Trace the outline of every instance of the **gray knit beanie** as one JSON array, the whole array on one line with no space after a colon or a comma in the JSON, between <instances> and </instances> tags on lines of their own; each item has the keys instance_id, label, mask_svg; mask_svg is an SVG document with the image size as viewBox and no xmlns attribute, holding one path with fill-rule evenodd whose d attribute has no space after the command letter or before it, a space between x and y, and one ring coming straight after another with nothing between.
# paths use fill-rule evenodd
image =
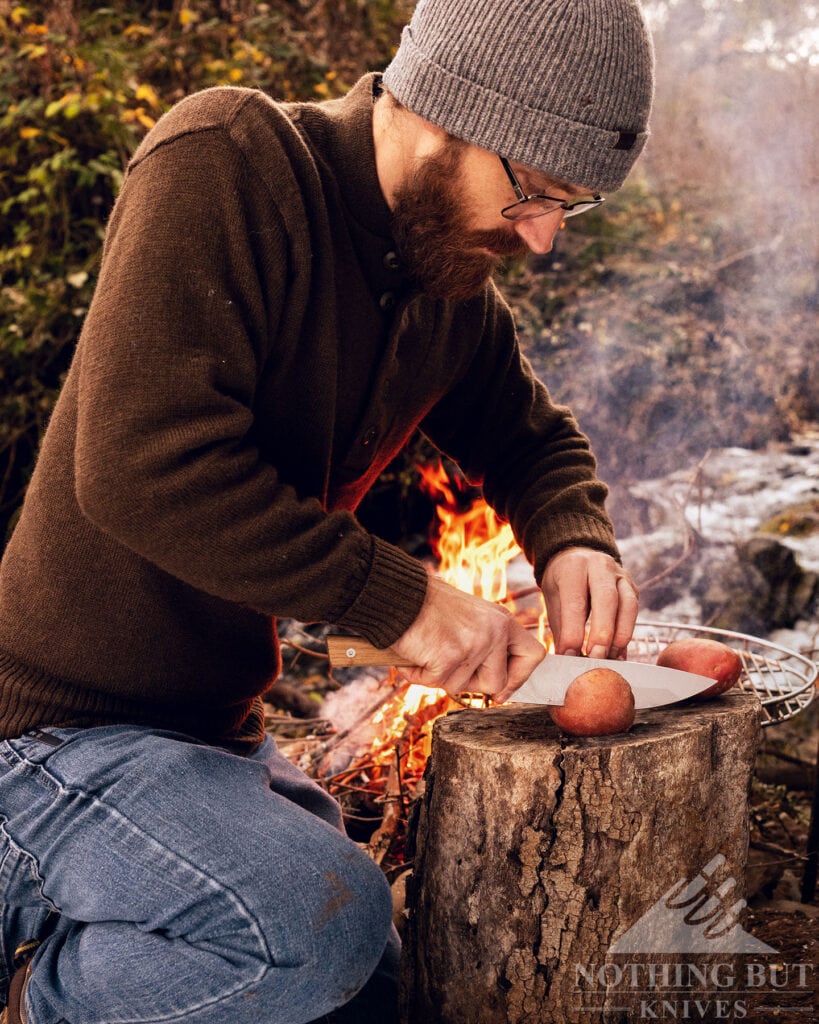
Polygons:
<instances>
[{"instance_id":1,"label":"gray knit beanie","mask_svg":"<svg viewBox=\"0 0 819 1024\"><path fill-rule=\"evenodd\" d=\"M653 88L653 49L637 0L419 0L410 24L404 28L399 49L384 73L383 83L403 106L458 137L569 183L602 192L620 188L645 143Z\"/></svg>"}]
</instances>

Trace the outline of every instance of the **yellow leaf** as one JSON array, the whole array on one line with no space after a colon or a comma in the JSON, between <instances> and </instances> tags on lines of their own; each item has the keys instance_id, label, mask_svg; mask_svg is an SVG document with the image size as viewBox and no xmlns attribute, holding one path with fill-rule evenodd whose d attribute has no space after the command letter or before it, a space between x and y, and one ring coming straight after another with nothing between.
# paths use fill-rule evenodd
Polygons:
<instances>
[{"instance_id":1,"label":"yellow leaf","mask_svg":"<svg viewBox=\"0 0 819 1024\"><path fill-rule=\"evenodd\" d=\"M321 82L316 84L313 88L315 93L326 97L329 93L329 85L325 82Z\"/></svg>"},{"instance_id":2,"label":"yellow leaf","mask_svg":"<svg viewBox=\"0 0 819 1024\"><path fill-rule=\"evenodd\" d=\"M156 123L155 119L144 113L141 110L137 112L137 118L144 127L150 130Z\"/></svg>"},{"instance_id":3,"label":"yellow leaf","mask_svg":"<svg viewBox=\"0 0 819 1024\"><path fill-rule=\"evenodd\" d=\"M45 117L50 118L63 111L70 105L75 107L80 99L80 94L75 91L70 91L62 96L61 98L48 104L45 110Z\"/></svg>"},{"instance_id":4,"label":"yellow leaf","mask_svg":"<svg viewBox=\"0 0 819 1024\"><path fill-rule=\"evenodd\" d=\"M26 57L30 60L36 60L46 55L48 51L46 46L42 44L37 44L29 43L22 46L18 52L18 56L22 57Z\"/></svg>"},{"instance_id":5,"label":"yellow leaf","mask_svg":"<svg viewBox=\"0 0 819 1024\"><path fill-rule=\"evenodd\" d=\"M48 34L48 27L44 24L28 24L25 29L26 34L34 36L40 36Z\"/></svg>"},{"instance_id":6,"label":"yellow leaf","mask_svg":"<svg viewBox=\"0 0 819 1024\"><path fill-rule=\"evenodd\" d=\"M127 37L150 36L153 34L152 29L146 26L134 24L125 28L122 34Z\"/></svg>"},{"instance_id":7,"label":"yellow leaf","mask_svg":"<svg viewBox=\"0 0 819 1024\"><path fill-rule=\"evenodd\" d=\"M243 77L243 73L242 69L238 68L232 68L228 73L228 77L232 82L236 82L240 81Z\"/></svg>"},{"instance_id":8,"label":"yellow leaf","mask_svg":"<svg viewBox=\"0 0 819 1024\"><path fill-rule=\"evenodd\" d=\"M196 12L188 8L181 8L179 12L179 22L182 27L184 27L197 21L199 17Z\"/></svg>"},{"instance_id":9,"label":"yellow leaf","mask_svg":"<svg viewBox=\"0 0 819 1024\"><path fill-rule=\"evenodd\" d=\"M10 16L12 21L15 25L19 25L29 13L28 7L20 6L16 6L11 12Z\"/></svg>"},{"instance_id":10,"label":"yellow leaf","mask_svg":"<svg viewBox=\"0 0 819 1024\"><path fill-rule=\"evenodd\" d=\"M19 129L19 135L21 139L32 139L41 134L41 129L31 126L24 126Z\"/></svg>"},{"instance_id":11,"label":"yellow leaf","mask_svg":"<svg viewBox=\"0 0 819 1024\"><path fill-rule=\"evenodd\" d=\"M150 107L155 110L159 109L160 103L158 96L152 87L147 84L140 84L136 90L135 97L138 100L143 100L147 101Z\"/></svg>"}]
</instances>

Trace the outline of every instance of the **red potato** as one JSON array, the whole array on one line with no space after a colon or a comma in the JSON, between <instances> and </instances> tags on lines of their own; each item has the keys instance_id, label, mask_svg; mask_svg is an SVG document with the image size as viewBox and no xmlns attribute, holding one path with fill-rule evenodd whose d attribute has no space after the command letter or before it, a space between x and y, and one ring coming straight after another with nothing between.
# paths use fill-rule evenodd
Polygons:
<instances>
[{"instance_id":1,"label":"red potato","mask_svg":"<svg viewBox=\"0 0 819 1024\"><path fill-rule=\"evenodd\" d=\"M696 695L692 700L714 697L736 685L742 672L742 662L737 652L726 645L711 639L690 638L672 641L660 654L656 662L658 666L681 670L712 678L717 681L713 686Z\"/></svg>"},{"instance_id":2,"label":"red potato","mask_svg":"<svg viewBox=\"0 0 819 1024\"><path fill-rule=\"evenodd\" d=\"M627 680L618 672L605 668L594 668L584 672L573 680L566 689L563 706L549 706L549 712L554 722L562 731L571 735L582 736L608 735L629 730L635 719L635 704L633 692Z\"/></svg>"}]
</instances>

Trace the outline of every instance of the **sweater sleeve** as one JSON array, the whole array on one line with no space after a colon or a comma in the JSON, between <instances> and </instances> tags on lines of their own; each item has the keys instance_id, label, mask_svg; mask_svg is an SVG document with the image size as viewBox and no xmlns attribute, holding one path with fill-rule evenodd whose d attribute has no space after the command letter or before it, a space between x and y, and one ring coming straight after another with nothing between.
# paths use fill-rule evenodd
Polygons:
<instances>
[{"instance_id":1,"label":"sweater sleeve","mask_svg":"<svg viewBox=\"0 0 819 1024\"><path fill-rule=\"evenodd\" d=\"M270 192L247 180L252 172L225 130L210 129L164 140L131 168L109 224L99 281L78 348L79 412L75 465L77 500L84 515L99 529L162 570L200 590L269 615L334 622L385 647L403 633L418 614L426 589L424 567L405 553L366 532L349 512L326 512L317 496L301 495L262 457L257 440L266 427L253 419L261 366L298 356L277 351L277 325L283 314L293 258Z\"/></svg>"},{"instance_id":2,"label":"sweater sleeve","mask_svg":"<svg viewBox=\"0 0 819 1024\"><path fill-rule=\"evenodd\" d=\"M546 387L536 378L529 362L520 351L511 311L493 286L489 286L482 337L465 375L421 425L431 441L459 464L471 482L482 485L488 503L511 524L516 537L540 582L548 560L562 548L577 545L606 551L619 559L613 528L604 506L607 489L597 476L595 460L587 438L581 432L569 409L553 403Z\"/></svg>"}]
</instances>

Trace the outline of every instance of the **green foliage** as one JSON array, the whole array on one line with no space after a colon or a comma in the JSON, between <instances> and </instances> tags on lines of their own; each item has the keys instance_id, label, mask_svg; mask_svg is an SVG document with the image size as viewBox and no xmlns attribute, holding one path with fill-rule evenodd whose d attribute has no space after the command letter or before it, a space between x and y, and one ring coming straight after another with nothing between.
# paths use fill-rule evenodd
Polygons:
<instances>
[{"instance_id":1,"label":"green foliage","mask_svg":"<svg viewBox=\"0 0 819 1024\"><path fill-rule=\"evenodd\" d=\"M319 99L341 94L367 67L382 67L389 60L408 10L403 0L381 0L363 5L355 0L285 1L253 4L244 0L127 4L119 0L105 7L63 0L48 4L16 5L0 0L0 546L21 500L43 430L59 390L94 289L104 228L130 155L161 114L186 94L207 87L225 84L258 87L281 99Z\"/></svg>"}]
</instances>

